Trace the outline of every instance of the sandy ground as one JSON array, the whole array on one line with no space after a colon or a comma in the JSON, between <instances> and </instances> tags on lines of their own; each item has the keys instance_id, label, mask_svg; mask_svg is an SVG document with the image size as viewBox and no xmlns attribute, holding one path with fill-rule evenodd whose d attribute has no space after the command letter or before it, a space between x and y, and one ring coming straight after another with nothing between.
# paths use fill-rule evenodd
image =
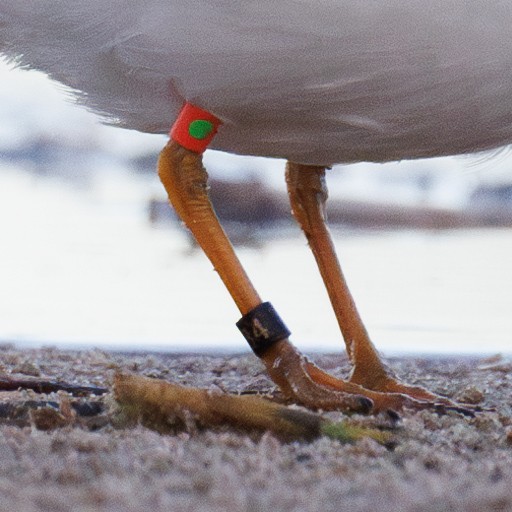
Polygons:
<instances>
[{"instance_id":1,"label":"sandy ground","mask_svg":"<svg viewBox=\"0 0 512 512\"><path fill-rule=\"evenodd\" d=\"M441 394L496 409L469 419L453 412L442 416L428 411L401 413L402 419L394 434L398 444L391 450L368 439L345 445L323 437L311 443L282 443L270 434L251 435L222 428L215 431L188 431L164 436L140 426L129 428L113 427L109 413L87 416L83 409L72 423L56 428L34 415L14 417L6 411L7 404L47 401L60 403L68 401L65 393L39 394L32 391L0 392L0 511L34 512L87 511L283 511L394 511L512 511L512 362L497 356L491 359L403 358L389 361L393 368L410 383L423 385ZM196 386L215 387L229 391L268 390L273 387L254 356L214 356L110 353L98 350L82 352L49 349L20 351L9 345L0 348L0 375L55 379L82 384L109 386L117 369ZM348 371L347 361L340 356L313 356L313 360L341 376ZM352 416L349 421L379 426L389 424L388 418ZM86 398L79 402L100 400Z\"/></svg>"}]
</instances>

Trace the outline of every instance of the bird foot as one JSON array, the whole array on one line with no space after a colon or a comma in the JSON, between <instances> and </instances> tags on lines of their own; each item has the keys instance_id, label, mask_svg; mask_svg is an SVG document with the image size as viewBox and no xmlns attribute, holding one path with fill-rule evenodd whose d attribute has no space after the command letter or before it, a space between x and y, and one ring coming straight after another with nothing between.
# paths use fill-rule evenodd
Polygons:
<instances>
[{"instance_id":1,"label":"bird foot","mask_svg":"<svg viewBox=\"0 0 512 512\"><path fill-rule=\"evenodd\" d=\"M406 385L394 377L389 377L371 389L351 380L347 381L334 377L307 360L289 341L283 340L270 348L262 358L272 379L280 388L286 397L311 409L340 410L367 414L385 412L393 414L404 409L415 410L430 410L443 415L451 411L471 417L484 409L467 404L459 404L449 399L430 392L420 387Z\"/></svg>"}]
</instances>

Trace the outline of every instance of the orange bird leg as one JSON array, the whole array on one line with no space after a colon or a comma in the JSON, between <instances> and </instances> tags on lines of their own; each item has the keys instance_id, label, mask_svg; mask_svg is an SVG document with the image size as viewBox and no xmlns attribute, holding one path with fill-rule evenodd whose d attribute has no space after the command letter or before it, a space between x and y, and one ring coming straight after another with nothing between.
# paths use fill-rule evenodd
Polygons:
<instances>
[{"instance_id":1,"label":"orange bird leg","mask_svg":"<svg viewBox=\"0 0 512 512\"><path fill-rule=\"evenodd\" d=\"M170 141L161 152L158 164L159 176L168 194L171 203L180 217L192 233L198 243L212 263L231 295L243 316L262 305L262 301L245 272L215 214L207 193L207 174L202 165L201 155L183 147L175 141ZM315 382L308 373L309 363L286 338L273 343L259 354L266 366L271 377L287 397L312 408L354 410L368 412L371 408L372 402L367 398L362 397L359 392L366 391L356 385L346 382L346 388L334 389ZM265 331L265 325L260 328Z\"/></svg>"},{"instance_id":2,"label":"orange bird leg","mask_svg":"<svg viewBox=\"0 0 512 512\"><path fill-rule=\"evenodd\" d=\"M401 399L394 394L403 394L420 401L426 401L449 405L455 405L447 399L436 395L422 388L410 386L400 382L393 373L382 361L370 338L358 312L344 277L326 224L325 207L328 195L325 180L325 168L298 164L288 162L286 172L286 180L293 214L305 234L315 258L327 291L346 345L346 349L353 366L350 382L380 393L372 396L377 408L381 409L381 403L388 406ZM336 388L345 386L317 368L309 368L310 375L317 382Z\"/></svg>"}]
</instances>

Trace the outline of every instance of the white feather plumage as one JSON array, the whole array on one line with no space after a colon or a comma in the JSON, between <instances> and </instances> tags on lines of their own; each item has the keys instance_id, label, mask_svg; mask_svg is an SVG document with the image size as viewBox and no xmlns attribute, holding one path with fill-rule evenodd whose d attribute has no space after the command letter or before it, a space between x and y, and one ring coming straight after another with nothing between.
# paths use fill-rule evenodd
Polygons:
<instances>
[{"instance_id":1,"label":"white feather plumage","mask_svg":"<svg viewBox=\"0 0 512 512\"><path fill-rule=\"evenodd\" d=\"M321 164L358 161L382 161L474 152L503 146L512 143L512 1L424 0L243 0L236 2L221 0L0 0L0 52L20 66L41 70L71 88L85 105L103 115L108 121L146 132L167 132L184 100L192 101L216 114L225 122L212 147L236 153L284 157L297 162Z\"/></svg>"}]
</instances>

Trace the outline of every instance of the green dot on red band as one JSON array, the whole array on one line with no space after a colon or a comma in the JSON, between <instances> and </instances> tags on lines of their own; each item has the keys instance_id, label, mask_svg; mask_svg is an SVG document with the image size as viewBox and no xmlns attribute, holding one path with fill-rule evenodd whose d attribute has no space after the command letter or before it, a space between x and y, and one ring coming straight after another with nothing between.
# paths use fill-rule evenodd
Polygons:
<instances>
[{"instance_id":1,"label":"green dot on red band","mask_svg":"<svg viewBox=\"0 0 512 512\"><path fill-rule=\"evenodd\" d=\"M190 123L189 128L189 135L194 138L201 140L207 137L214 129L213 123L207 120L195 120Z\"/></svg>"}]
</instances>

